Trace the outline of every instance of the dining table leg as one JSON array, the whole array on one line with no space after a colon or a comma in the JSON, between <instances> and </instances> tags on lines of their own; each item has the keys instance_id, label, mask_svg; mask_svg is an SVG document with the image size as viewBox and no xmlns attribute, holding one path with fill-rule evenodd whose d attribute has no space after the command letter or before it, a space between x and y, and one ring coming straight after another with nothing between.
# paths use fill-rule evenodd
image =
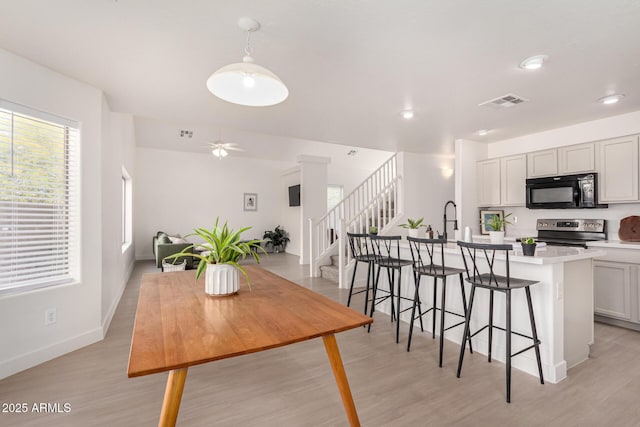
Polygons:
<instances>
[{"instance_id":1,"label":"dining table leg","mask_svg":"<svg viewBox=\"0 0 640 427\"><path fill-rule=\"evenodd\" d=\"M323 336L323 340L325 347L334 375L343 403L350 426L355 427L360 425L357 413L340 354L335 335L334 334Z\"/></svg>"},{"instance_id":2,"label":"dining table leg","mask_svg":"<svg viewBox=\"0 0 640 427\"><path fill-rule=\"evenodd\" d=\"M175 427L182 396L188 368L180 368L182 369L170 370L168 378L158 427Z\"/></svg>"}]
</instances>

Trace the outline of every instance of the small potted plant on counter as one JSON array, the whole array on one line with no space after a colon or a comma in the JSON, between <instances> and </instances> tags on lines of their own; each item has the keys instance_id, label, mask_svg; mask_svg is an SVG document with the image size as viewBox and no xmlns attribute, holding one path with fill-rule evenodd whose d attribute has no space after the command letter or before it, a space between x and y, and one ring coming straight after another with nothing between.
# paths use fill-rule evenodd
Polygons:
<instances>
[{"instance_id":1,"label":"small potted plant on counter","mask_svg":"<svg viewBox=\"0 0 640 427\"><path fill-rule=\"evenodd\" d=\"M424 218L421 218L414 220L410 218L407 218L407 223L398 225L403 228L408 229L409 236L415 238L419 237L419 232L421 227L427 228L427 226L423 224Z\"/></svg>"},{"instance_id":2,"label":"small potted plant on counter","mask_svg":"<svg viewBox=\"0 0 640 427\"><path fill-rule=\"evenodd\" d=\"M369 234L376 235L378 234L378 227L374 226L370 226L372 227L369 227Z\"/></svg>"},{"instance_id":3,"label":"small potted plant on counter","mask_svg":"<svg viewBox=\"0 0 640 427\"><path fill-rule=\"evenodd\" d=\"M525 256L534 256L536 247L536 243L534 238L532 237L521 238L521 244L524 257Z\"/></svg>"}]
</instances>

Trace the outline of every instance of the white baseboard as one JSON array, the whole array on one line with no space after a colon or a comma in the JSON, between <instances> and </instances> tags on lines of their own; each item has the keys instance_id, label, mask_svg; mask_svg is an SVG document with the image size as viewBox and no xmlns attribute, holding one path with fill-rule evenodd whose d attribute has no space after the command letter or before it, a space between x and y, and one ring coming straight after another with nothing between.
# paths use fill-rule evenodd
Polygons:
<instances>
[{"instance_id":1,"label":"white baseboard","mask_svg":"<svg viewBox=\"0 0 640 427\"><path fill-rule=\"evenodd\" d=\"M103 338L101 326L76 336L63 341L26 353L20 355L8 360L0 362L0 379L2 379L50 360L78 349L102 340Z\"/></svg>"},{"instance_id":2,"label":"white baseboard","mask_svg":"<svg viewBox=\"0 0 640 427\"><path fill-rule=\"evenodd\" d=\"M102 322L103 339L105 337L109 328L111 322L125 289L134 268L135 260L132 259L128 267L118 290L116 298L114 298L110 307Z\"/></svg>"}]
</instances>

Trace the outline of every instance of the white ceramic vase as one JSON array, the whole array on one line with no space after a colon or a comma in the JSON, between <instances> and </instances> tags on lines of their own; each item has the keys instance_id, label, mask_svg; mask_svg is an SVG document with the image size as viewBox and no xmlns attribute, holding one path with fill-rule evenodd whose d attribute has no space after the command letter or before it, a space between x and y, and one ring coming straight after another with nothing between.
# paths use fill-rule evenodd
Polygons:
<instances>
[{"instance_id":1,"label":"white ceramic vase","mask_svg":"<svg viewBox=\"0 0 640 427\"><path fill-rule=\"evenodd\" d=\"M416 238L420 237L420 229L408 229L408 233L409 237Z\"/></svg>"},{"instance_id":2,"label":"white ceramic vase","mask_svg":"<svg viewBox=\"0 0 640 427\"><path fill-rule=\"evenodd\" d=\"M208 264L205 273L205 292L210 295L219 296L229 295L237 293L239 289L239 271L235 266L228 264Z\"/></svg>"},{"instance_id":3,"label":"white ceramic vase","mask_svg":"<svg viewBox=\"0 0 640 427\"><path fill-rule=\"evenodd\" d=\"M490 239L490 243L493 244L503 244L504 242L504 231L489 231Z\"/></svg>"}]
</instances>

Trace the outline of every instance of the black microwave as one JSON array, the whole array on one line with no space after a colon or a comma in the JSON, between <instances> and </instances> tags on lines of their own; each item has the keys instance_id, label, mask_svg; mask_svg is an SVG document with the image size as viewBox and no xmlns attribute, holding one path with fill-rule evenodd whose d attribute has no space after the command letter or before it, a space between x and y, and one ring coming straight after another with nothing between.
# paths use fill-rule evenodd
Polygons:
<instances>
[{"instance_id":1,"label":"black microwave","mask_svg":"<svg viewBox=\"0 0 640 427\"><path fill-rule=\"evenodd\" d=\"M587 174L580 174L527 179L526 182L526 207L530 209L572 209L595 208L605 208L609 206L605 204L598 204L598 180L597 173L591 173Z\"/></svg>"}]
</instances>

